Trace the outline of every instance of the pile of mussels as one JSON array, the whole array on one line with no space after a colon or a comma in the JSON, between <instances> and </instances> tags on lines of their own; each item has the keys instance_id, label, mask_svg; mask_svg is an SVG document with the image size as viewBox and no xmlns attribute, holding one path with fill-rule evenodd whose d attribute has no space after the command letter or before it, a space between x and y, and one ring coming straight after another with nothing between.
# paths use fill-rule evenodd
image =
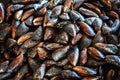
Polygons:
<instances>
[{"instance_id":1,"label":"pile of mussels","mask_svg":"<svg viewBox=\"0 0 120 80\"><path fill-rule=\"evenodd\" d=\"M119 4L120 4L119 0L9 0L7 4L4 0L4 2L0 2L0 80L120 80L120 8Z\"/></svg>"}]
</instances>

